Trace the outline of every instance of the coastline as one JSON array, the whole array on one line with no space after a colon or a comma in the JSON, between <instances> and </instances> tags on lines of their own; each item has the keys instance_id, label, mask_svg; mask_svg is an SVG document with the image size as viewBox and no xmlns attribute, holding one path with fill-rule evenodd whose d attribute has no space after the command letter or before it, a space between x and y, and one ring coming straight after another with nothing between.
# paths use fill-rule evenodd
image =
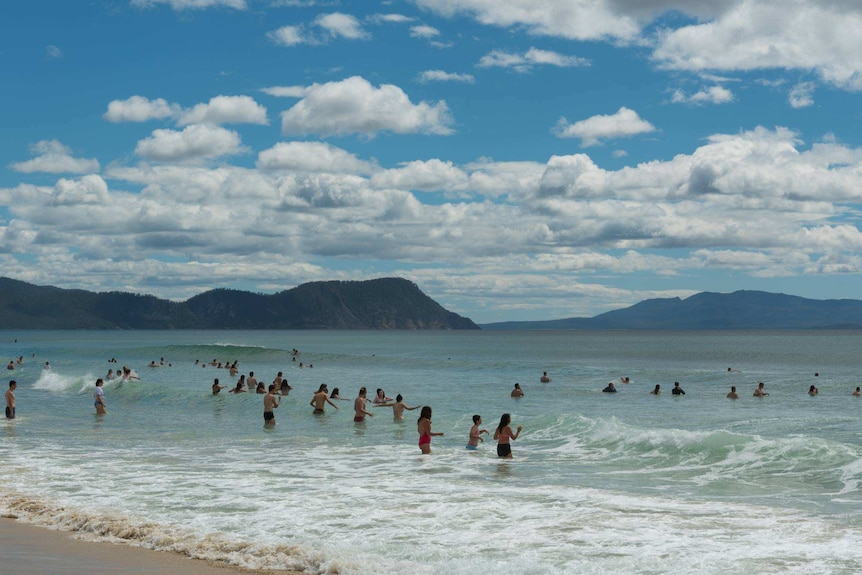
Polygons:
<instances>
[{"instance_id":1,"label":"coastline","mask_svg":"<svg viewBox=\"0 0 862 575\"><path fill-rule=\"evenodd\" d=\"M251 573L263 575L302 575L295 571L248 570L235 566L191 558L180 553L153 550L128 544L76 539L73 532L51 529L21 522L11 517L0 517L0 571L22 575L61 575L67 573L88 573L92 575L122 575L145 572L149 575L174 575L181 572L185 575L247 575Z\"/></svg>"}]
</instances>

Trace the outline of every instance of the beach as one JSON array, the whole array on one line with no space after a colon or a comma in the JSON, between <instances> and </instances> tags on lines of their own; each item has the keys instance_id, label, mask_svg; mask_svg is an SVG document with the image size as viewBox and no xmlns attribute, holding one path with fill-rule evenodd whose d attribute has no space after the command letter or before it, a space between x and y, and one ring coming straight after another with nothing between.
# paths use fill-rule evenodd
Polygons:
<instances>
[{"instance_id":1,"label":"beach","mask_svg":"<svg viewBox=\"0 0 862 575\"><path fill-rule=\"evenodd\" d=\"M862 398L852 396L862 369L859 332L306 332L259 331L141 332L57 332L0 333L0 357L25 357L15 370L17 419L0 423L0 515L62 532L44 531L35 541L63 533L108 542L123 569L126 554L145 549L201 567L221 564L265 574L274 571L342 575L466 575L503 569L521 575L599 575L605 573L692 575L811 573L855 575L862 571L862 417ZM419 453L416 410L395 422L392 407L367 407L374 416L354 423L353 400L361 387L433 409L431 456ZM264 426L262 394L212 394L213 379L230 388L252 372L267 385L282 371L293 388L275 411L276 426ZM523 431L512 445L513 460L498 460L493 432L505 412ZM137 372L141 380L105 381L107 416L95 415L94 380L125 364ZM345 399L315 415L309 401L323 382ZM490 432L475 451L465 449L474 414ZM236 377L216 364L238 361ZM616 381L617 394L601 393L609 381ZM752 397L760 380L769 396ZM738 387L739 399L726 398L731 385ZM687 395L669 393L677 380ZM524 397L509 395L517 381ZM658 384L665 393L649 394Z\"/></svg>"},{"instance_id":2,"label":"beach","mask_svg":"<svg viewBox=\"0 0 862 575\"><path fill-rule=\"evenodd\" d=\"M158 575L175 575L180 572L186 575L248 575L250 571L224 565L216 565L202 560L192 559L177 553L156 551L121 543L111 543L103 541L86 541L76 537L73 533L29 525L10 518L0 518L0 572L12 575L64 575L68 573L87 573L93 575L128 575L135 574ZM255 571L255 573L286 575L300 575L291 571Z\"/></svg>"}]
</instances>

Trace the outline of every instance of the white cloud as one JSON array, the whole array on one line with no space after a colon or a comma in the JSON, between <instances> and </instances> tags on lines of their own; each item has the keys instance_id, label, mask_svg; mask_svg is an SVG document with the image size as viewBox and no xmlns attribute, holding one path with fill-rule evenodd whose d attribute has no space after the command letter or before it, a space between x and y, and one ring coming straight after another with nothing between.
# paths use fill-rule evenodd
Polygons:
<instances>
[{"instance_id":1,"label":"white cloud","mask_svg":"<svg viewBox=\"0 0 862 575\"><path fill-rule=\"evenodd\" d=\"M495 67L511 68L520 72L527 72L537 65L551 65L559 67L573 67L590 66L589 60L583 58L563 55L552 51L542 50L532 47L523 54L512 53L499 50L494 50L481 58L477 65L484 68Z\"/></svg>"},{"instance_id":2,"label":"white cloud","mask_svg":"<svg viewBox=\"0 0 862 575\"><path fill-rule=\"evenodd\" d=\"M370 20L375 23L392 23L399 24L404 23L411 22L415 20L415 18L409 17L401 14L393 13L386 14L376 14L371 17Z\"/></svg>"},{"instance_id":3,"label":"white cloud","mask_svg":"<svg viewBox=\"0 0 862 575\"><path fill-rule=\"evenodd\" d=\"M458 168L451 162L446 162L436 159L425 161L414 161L405 163L400 168L385 170L374 175L371 180L373 186L379 188L393 188L407 190L413 190L432 191L443 190L450 191L467 189L469 181L468 176L462 169Z\"/></svg>"},{"instance_id":4,"label":"white cloud","mask_svg":"<svg viewBox=\"0 0 862 575\"><path fill-rule=\"evenodd\" d=\"M733 102L734 98L733 93L728 89L721 86L713 86L701 90L692 94L686 94L680 90L675 90L672 97L672 102L677 103L683 103L696 105L709 104L721 104Z\"/></svg>"},{"instance_id":5,"label":"white cloud","mask_svg":"<svg viewBox=\"0 0 862 575\"><path fill-rule=\"evenodd\" d=\"M266 35L275 43L285 46L293 46L304 43L314 43L313 39L308 37L301 26L287 25L270 32Z\"/></svg>"},{"instance_id":6,"label":"white cloud","mask_svg":"<svg viewBox=\"0 0 862 575\"><path fill-rule=\"evenodd\" d=\"M54 45L47 45L46 48L46 57L50 59L59 59L63 58L63 54L62 50L58 47Z\"/></svg>"},{"instance_id":7,"label":"white cloud","mask_svg":"<svg viewBox=\"0 0 862 575\"><path fill-rule=\"evenodd\" d=\"M365 31L364 31L358 19L351 15L338 12L319 16L314 21L316 25L324 29L327 33L333 37L340 37L353 40L366 39L371 36Z\"/></svg>"},{"instance_id":8,"label":"white cloud","mask_svg":"<svg viewBox=\"0 0 862 575\"><path fill-rule=\"evenodd\" d=\"M107 110L103 116L105 120L112 122L143 122L154 119L175 118L181 111L180 105L169 103L163 99L150 100L145 97L136 95L124 100L115 100L110 102Z\"/></svg>"},{"instance_id":9,"label":"white cloud","mask_svg":"<svg viewBox=\"0 0 862 575\"><path fill-rule=\"evenodd\" d=\"M260 152L257 162L258 169L274 171L281 170L303 172L368 174L373 171L372 165L358 158L354 155L340 148L321 142L280 142L271 148Z\"/></svg>"},{"instance_id":10,"label":"white cloud","mask_svg":"<svg viewBox=\"0 0 862 575\"><path fill-rule=\"evenodd\" d=\"M404 134L408 133L451 134L451 118L444 100L434 104L423 102L413 104L405 92L397 86L385 83L377 89L362 77L355 76L342 81L311 85L307 88L305 97L288 110L282 113L282 133L287 134L319 134L325 136L353 134L372 136L382 131Z\"/></svg>"},{"instance_id":11,"label":"white cloud","mask_svg":"<svg viewBox=\"0 0 862 575\"><path fill-rule=\"evenodd\" d=\"M434 38L440 35L440 31L432 26L424 25L418 25L410 27L410 36L417 38L429 39Z\"/></svg>"},{"instance_id":12,"label":"white cloud","mask_svg":"<svg viewBox=\"0 0 862 575\"><path fill-rule=\"evenodd\" d=\"M464 73L451 73L440 70L428 70L421 73L419 77L419 81L424 83L431 82L451 82L474 83L475 79L473 75Z\"/></svg>"},{"instance_id":13,"label":"white cloud","mask_svg":"<svg viewBox=\"0 0 862 575\"><path fill-rule=\"evenodd\" d=\"M446 16L452 16L458 13L467 13L483 24L502 27L522 27L534 34L557 36L574 40L598 40L607 39L634 40L641 29L636 18L615 12L611 2L600 0L583 1L557 0L413 0L420 6Z\"/></svg>"},{"instance_id":14,"label":"white cloud","mask_svg":"<svg viewBox=\"0 0 862 575\"><path fill-rule=\"evenodd\" d=\"M238 10L245 10L247 7L245 0L131 0L132 5L142 8L147 8L161 4L165 4L177 11L195 9L202 9L222 7L232 8Z\"/></svg>"},{"instance_id":15,"label":"white cloud","mask_svg":"<svg viewBox=\"0 0 862 575\"><path fill-rule=\"evenodd\" d=\"M758 70L771 68L815 70L824 80L837 86L858 90L862 89L862 12L856 4L807 0L751 0L735 2L732 8L710 21L666 31L661 34L653 56L661 65L672 69L698 71Z\"/></svg>"},{"instance_id":16,"label":"white cloud","mask_svg":"<svg viewBox=\"0 0 862 575\"><path fill-rule=\"evenodd\" d=\"M814 102L813 96L815 89L815 84L811 82L801 82L792 88L788 96L788 102L792 108L799 108L811 106Z\"/></svg>"},{"instance_id":17,"label":"white cloud","mask_svg":"<svg viewBox=\"0 0 862 575\"><path fill-rule=\"evenodd\" d=\"M150 137L138 142L135 151L137 155L147 159L165 162L181 162L191 160L214 159L222 156L236 154L242 151L239 134L221 127L207 124L193 124L180 131L162 129L153 131Z\"/></svg>"},{"instance_id":18,"label":"white cloud","mask_svg":"<svg viewBox=\"0 0 862 575\"><path fill-rule=\"evenodd\" d=\"M191 124L206 123L216 124L231 123L246 123L262 125L268 125L266 108L257 103L249 96L215 96L206 104L197 104L192 109L184 111L177 121L178 125L183 126Z\"/></svg>"},{"instance_id":19,"label":"white cloud","mask_svg":"<svg viewBox=\"0 0 862 575\"><path fill-rule=\"evenodd\" d=\"M31 151L36 157L30 160L11 164L11 169L24 173L40 172L45 173L65 173L80 174L98 172L101 167L97 159L81 159L72 157L72 150L57 140L43 140L31 146Z\"/></svg>"},{"instance_id":20,"label":"white cloud","mask_svg":"<svg viewBox=\"0 0 862 575\"><path fill-rule=\"evenodd\" d=\"M363 40L368 39L372 36L363 29L359 20L351 15L337 12L319 15L313 22L307 25L290 25L284 26L268 33L267 37L277 44L290 47L302 44L316 45L324 44L333 39L340 38L351 40Z\"/></svg>"},{"instance_id":21,"label":"white cloud","mask_svg":"<svg viewBox=\"0 0 862 575\"><path fill-rule=\"evenodd\" d=\"M647 121L642 119L635 111L622 106L614 115L598 115L570 124L565 118L561 118L557 125L552 131L559 138L580 138L584 147L592 146L600 144L602 140L624 137L631 137L636 135L655 131L655 127Z\"/></svg>"},{"instance_id":22,"label":"white cloud","mask_svg":"<svg viewBox=\"0 0 862 575\"><path fill-rule=\"evenodd\" d=\"M306 86L274 86L261 89L261 91L271 96L278 97L300 98L304 96L306 92Z\"/></svg>"}]
</instances>

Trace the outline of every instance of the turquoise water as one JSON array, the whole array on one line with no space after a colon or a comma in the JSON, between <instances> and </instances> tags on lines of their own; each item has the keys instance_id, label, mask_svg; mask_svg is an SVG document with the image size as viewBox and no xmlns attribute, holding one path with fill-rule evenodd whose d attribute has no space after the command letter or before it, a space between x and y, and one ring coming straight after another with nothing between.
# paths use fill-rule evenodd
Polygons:
<instances>
[{"instance_id":1,"label":"turquoise water","mask_svg":"<svg viewBox=\"0 0 862 575\"><path fill-rule=\"evenodd\" d=\"M860 400L850 394L860 382L860 332L669 333L665 332L0 332L0 361L24 356L24 366L5 375L17 379L18 419L0 428L0 512L98 537L175 550L256 569L289 568L315 573L471 573L503 569L511 573L857 573L862 571L862 464ZM408 405L432 405L435 436L431 457L418 454L415 410L396 423L389 408L375 408L376 417L354 425L351 401L337 402L342 409L314 417L308 402L321 382L352 400L360 386L403 394ZM282 370L294 388L276 412L277 427L264 429L260 394L210 394L213 377L232 387L236 380L225 371L194 362L239 360L240 375L252 371L267 384ZM497 460L493 440L471 453L463 449L474 412L491 432L504 411L525 431L513 445L514 460ZM92 403L93 381L124 363L137 371L143 381L107 382L108 416L96 418ZM765 381L768 398L751 397L757 381ZM523 399L508 396L516 381L526 390ZM679 381L688 395L671 397L672 382ZM614 396L600 392L613 379L620 391ZM731 385L738 386L739 401L724 398ZM665 391L659 398L648 393L657 383ZM817 398L806 393L812 383L821 389ZM146 367L163 357L172 366ZM541 372L548 371L552 382L539 384Z\"/></svg>"}]
</instances>

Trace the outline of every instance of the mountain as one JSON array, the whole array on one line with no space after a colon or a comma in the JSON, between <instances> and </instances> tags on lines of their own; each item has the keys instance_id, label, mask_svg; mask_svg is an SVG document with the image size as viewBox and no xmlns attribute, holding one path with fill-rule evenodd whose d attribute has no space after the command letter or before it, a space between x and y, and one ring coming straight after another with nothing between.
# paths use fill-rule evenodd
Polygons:
<instances>
[{"instance_id":1,"label":"mountain","mask_svg":"<svg viewBox=\"0 0 862 575\"><path fill-rule=\"evenodd\" d=\"M607 312L591 318L574 318L544 321L506 322L480 325L483 329L496 330L539 329L600 330L615 329L700 330L795 329L862 329L862 300L816 300L782 294L754 291L738 291L728 294L703 292L685 299L673 298L646 300L627 308Z\"/></svg>"},{"instance_id":2,"label":"mountain","mask_svg":"<svg viewBox=\"0 0 862 575\"><path fill-rule=\"evenodd\" d=\"M412 282L399 278L386 278L364 281L335 281L307 283L292 289L269 295L226 289L216 289L197 295L184 302L174 302L150 296L118 292L97 293L35 285L7 278L0 278L0 329L409 329L479 329L471 320L448 311L426 295Z\"/></svg>"}]
</instances>

